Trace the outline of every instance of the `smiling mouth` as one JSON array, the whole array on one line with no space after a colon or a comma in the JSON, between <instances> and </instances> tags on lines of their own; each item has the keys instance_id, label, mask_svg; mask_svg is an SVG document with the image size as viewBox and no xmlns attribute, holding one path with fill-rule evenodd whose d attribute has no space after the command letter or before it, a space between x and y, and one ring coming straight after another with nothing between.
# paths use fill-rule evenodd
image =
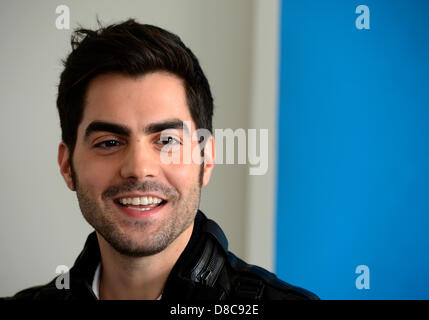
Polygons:
<instances>
[{"instance_id":1,"label":"smiling mouth","mask_svg":"<svg viewBox=\"0 0 429 320\"><path fill-rule=\"evenodd\" d=\"M114 202L118 204L121 207L127 208L139 211L148 211L164 205L168 201L155 197L142 197L138 198L123 198L115 199Z\"/></svg>"}]
</instances>

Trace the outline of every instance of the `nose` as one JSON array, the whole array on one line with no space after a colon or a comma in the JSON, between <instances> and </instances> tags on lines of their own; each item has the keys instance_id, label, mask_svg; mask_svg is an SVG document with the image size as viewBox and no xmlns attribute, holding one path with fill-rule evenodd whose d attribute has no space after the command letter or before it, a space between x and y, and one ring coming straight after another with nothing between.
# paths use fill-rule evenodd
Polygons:
<instances>
[{"instance_id":1,"label":"nose","mask_svg":"<svg viewBox=\"0 0 429 320\"><path fill-rule=\"evenodd\" d=\"M128 149L122 164L120 172L122 178L127 179L136 179L137 181L141 181L145 178L158 176L159 170L159 162L156 157L156 153L148 146L145 145L144 141L137 141L129 145Z\"/></svg>"}]
</instances>

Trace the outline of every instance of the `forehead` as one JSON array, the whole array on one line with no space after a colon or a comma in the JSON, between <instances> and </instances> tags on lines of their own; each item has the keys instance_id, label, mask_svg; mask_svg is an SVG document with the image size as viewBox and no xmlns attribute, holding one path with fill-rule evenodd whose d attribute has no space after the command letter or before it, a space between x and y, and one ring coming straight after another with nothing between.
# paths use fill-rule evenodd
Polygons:
<instances>
[{"instance_id":1,"label":"forehead","mask_svg":"<svg viewBox=\"0 0 429 320\"><path fill-rule=\"evenodd\" d=\"M80 126L85 127L91 122L96 120L101 121L107 121L125 124L134 130L139 130L148 124L174 118L184 120L191 121L194 127L187 103L186 94L182 80L178 77L172 74L165 72L154 72L135 78L117 73L110 73L101 75L93 78L88 87L82 121Z\"/></svg>"}]
</instances>

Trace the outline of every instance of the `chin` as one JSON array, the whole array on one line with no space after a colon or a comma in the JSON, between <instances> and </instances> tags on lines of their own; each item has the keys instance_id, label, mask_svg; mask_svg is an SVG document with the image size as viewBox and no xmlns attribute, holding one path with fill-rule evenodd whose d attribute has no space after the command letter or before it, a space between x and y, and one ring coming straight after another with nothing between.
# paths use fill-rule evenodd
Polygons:
<instances>
[{"instance_id":1,"label":"chin","mask_svg":"<svg viewBox=\"0 0 429 320\"><path fill-rule=\"evenodd\" d=\"M110 246L123 255L134 257L140 257L154 255L164 250L172 241L171 236L172 235L164 232L144 230L138 230L129 227L123 229L120 231L106 233L102 232L99 232Z\"/></svg>"}]
</instances>

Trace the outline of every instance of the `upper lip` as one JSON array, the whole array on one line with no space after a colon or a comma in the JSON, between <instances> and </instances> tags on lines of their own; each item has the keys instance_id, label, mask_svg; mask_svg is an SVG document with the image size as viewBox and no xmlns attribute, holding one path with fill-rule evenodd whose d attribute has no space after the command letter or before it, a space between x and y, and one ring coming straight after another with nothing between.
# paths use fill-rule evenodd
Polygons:
<instances>
[{"instance_id":1,"label":"upper lip","mask_svg":"<svg viewBox=\"0 0 429 320\"><path fill-rule=\"evenodd\" d=\"M123 198L132 198L149 197L155 197L165 201L167 201L167 199L165 199L165 197L158 195L154 193L144 193L142 194L135 193L131 194L125 194L115 197L114 200L116 201Z\"/></svg>"}]
</instances>

